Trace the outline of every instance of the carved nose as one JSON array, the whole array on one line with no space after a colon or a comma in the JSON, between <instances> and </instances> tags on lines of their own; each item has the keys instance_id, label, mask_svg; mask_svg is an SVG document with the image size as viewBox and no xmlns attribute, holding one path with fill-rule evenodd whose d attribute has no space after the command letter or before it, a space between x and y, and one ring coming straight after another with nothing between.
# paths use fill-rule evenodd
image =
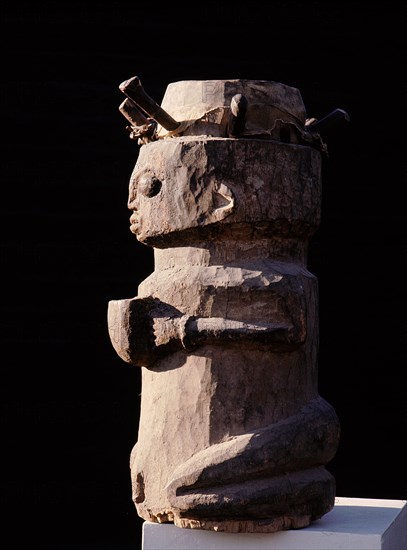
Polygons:
<instances>
[{"instance_id":1,"label":"carved nose","mask_svg":"<svg viewBox=\"0 0 407 550\"><path fill-rule=\"evenodd\" d=\"M127 206L130 210L134 210L136 207L136 202L138 191L138 189L137 176L133 176L130 181L129 192Z\"/></svg>"},{"instance_id":2,"label":"carved nose","mask_svg":"<svg viewBox=\"0 0 407 550\"><path fill-rule=\"evenodd\" d=\"M127 208L130 210L136 210L136 191L134 190L130 191L130 192L127 204Z\"/></svg>"}]
</instances>

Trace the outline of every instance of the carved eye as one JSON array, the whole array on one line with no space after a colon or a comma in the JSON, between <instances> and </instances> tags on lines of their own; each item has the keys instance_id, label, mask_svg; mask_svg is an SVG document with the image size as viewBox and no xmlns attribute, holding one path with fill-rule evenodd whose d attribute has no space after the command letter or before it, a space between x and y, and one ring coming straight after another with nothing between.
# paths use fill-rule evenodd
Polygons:
<instances>
[{"instance_id":1,"label":"carved eye","mask_svg":"<svg viewBox=\"0 0 407 550\"><path fill-rule=\"evenodd\" d=\"M139 179L137 187L138 187L138 192L145 196L150 198L156 196L160 191L162 186L162 182L152 174L143 174Z\"/></svg>"}]
</instances>

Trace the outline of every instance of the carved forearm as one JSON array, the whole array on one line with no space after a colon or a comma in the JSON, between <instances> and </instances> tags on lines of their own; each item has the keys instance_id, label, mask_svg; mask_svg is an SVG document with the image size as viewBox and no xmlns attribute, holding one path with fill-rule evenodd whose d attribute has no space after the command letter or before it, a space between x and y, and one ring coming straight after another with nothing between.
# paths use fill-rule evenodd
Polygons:
<instances>
[{"instance_id":1,"label":"carved forearm","mask_svg":"<svg viewBox=\"0 0 407 550\"><path fill-rule=\"evenodd\" d=\"M261 344L270 344L275 345L277 350L281 347L292 347L302 344L305 338L301 322L297 328L289 324L275 323L251 323L218 317L206 318L183 315L180 311L165 303L149 297L110 301L108 311L108 322L110 338L115 349L119 356L127 362L137 366L150 366L159 359L169 354L182 349L190 351L204 344L213 344L230 342L249 341Z\"/></svg>"},{"instance_id":2,"label":"carved forearm","mask_svg":"<svg viewBox=\"0 0 407 550\"><path fill-rule=\"evenodd\" d=\"M182 339L182 344L185 349L192 349L200 345L207 344L211 344L231 342L247 341L262 344L272 344L276 345L281 344L285 347L302 344L305 337L302 332L297 330L290 324L276 323L271 322L267 323L252 323L222 318L205 318L189 317L182 325L183 330Z\"/></svg>"}]
</instances>

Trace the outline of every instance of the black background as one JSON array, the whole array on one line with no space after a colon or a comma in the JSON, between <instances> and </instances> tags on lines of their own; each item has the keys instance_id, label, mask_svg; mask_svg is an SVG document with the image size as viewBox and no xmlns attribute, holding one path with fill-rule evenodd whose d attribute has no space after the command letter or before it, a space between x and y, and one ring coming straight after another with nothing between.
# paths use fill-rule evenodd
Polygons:
<instances>
[{"instance_id":1,"label":"black background","mask_svg":"<svg viewBox=\"0 0 407 550\"><path fill-rule=\"evenodd\" d=\"M167 84L178 80L242 78L274 80L299 88L309 116L321 118L337 107L346 110L352 119L325 134L330 157L324 161L322 223L310 246L309 267L320 283L320 394L333 405L343 425L340 448L328 468L335 476L338 496L386 499L407 499L404 441L406 437L406 240L406 2L247 2L218 2L155 4L151 2L7 2L2 4L2 177L1 181L2 339L2 500L8 513L5 524L14 540L51 548L140 548L141 524L130 497L129 453L137 438L141 387L139 370L124 363L115 353L108 337L106 316L108 300L136 296L139 283L153 270L152 250L138 242L129 230L128 181L138 153L138 145L130 139L118 107L124 98L117 87L123 80L138 74L147 92L160 103Z\"/></svg>"}]
</instances>

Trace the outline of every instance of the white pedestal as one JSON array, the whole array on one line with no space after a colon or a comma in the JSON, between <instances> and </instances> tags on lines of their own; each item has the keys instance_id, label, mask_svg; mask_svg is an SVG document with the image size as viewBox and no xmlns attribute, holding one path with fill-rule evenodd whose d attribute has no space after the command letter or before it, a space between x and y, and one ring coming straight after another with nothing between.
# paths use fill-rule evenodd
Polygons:
<instances>
[{"instance_id":1,"label":"white pedestal","mask_svg":"<svg viewBox=\"0 0 407 550\"><path fill-rule=\"evenodd\" d=\"M334 509L306 528L266 534L260 533L227 533L193 529L183 529L170 524L159 524L147 522L143 523L142 542L142 550L329 550L334 549L357 550L407 550L407 500L386 500L336 497Z\"/></svg>"}]
</instances>

